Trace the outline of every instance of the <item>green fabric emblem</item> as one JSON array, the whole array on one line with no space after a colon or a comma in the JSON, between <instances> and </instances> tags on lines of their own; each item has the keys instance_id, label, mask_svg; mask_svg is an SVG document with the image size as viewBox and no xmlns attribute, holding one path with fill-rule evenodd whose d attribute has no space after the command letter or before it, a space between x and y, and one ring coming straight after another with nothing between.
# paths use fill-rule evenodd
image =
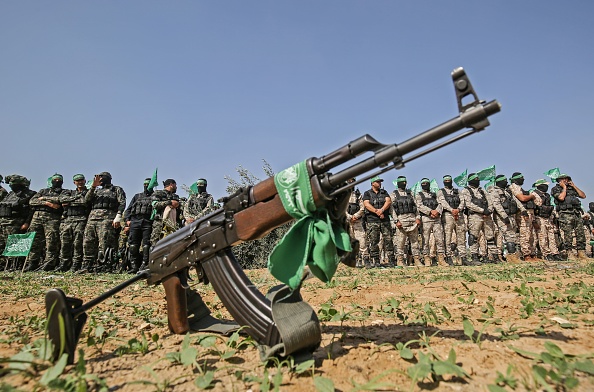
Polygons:
<instances>
[{"instance_id":1,"label":"green fabric emblem","mask_svg":"<svg viewBox=\"0 0 594 392\"><path fill-rule=\"evenodd\" d=\"M316 208L305 161L303 161L275 175L274 180L278 194L287 213L297 221L284 236L269 255L268 268L272 275L280 281L288 285L291 289L295 289L300 285L305 265L309 266L312 273L322 281L327 282L331 280L337 268L339 261L337 250L351 251L350 238L348 234L340 224L333 222L325 208Z\"/></svg>"}]
</instances>

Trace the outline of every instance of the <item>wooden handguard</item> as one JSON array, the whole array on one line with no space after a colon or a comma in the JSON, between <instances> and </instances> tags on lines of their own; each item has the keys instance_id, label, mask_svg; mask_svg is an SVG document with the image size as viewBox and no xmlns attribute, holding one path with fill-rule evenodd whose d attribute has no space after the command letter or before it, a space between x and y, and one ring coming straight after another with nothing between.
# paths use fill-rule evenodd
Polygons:
<instances>
[{"instance_id":1,"label":"wooden handguard","mask_svg":"<svg viewBox=\"0 0 594 392\"><path fill-rule=\"evenodd\" d=\"M187 310L187 302L186 293L177 274L173 274L161 280L166 294L168 321L169 330L173 333L178 334L183 334L189 331L189 324Z\"/></svg>"}]
</instances>

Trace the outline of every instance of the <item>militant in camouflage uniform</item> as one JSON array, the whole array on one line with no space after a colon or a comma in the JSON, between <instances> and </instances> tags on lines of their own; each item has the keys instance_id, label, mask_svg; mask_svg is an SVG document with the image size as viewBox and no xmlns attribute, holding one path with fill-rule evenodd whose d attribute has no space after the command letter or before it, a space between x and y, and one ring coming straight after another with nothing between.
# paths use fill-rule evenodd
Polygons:
<instances>
[{"instance_id":1,"label":"militant in camouflage uniform","mask_svg":"<svg viewBox=\"0 0 594 392\"><path fill-rule=\"evenodd\" d=\"M551 196L547 193L549 182L543 179L538 179L533 185L534 189L535 217L537 230L536 231L538 241L543 258L552 261L560 261L561 259L556 243L553 219L553 215L554 207L551 202Z\"/></svg>"},{"instance_id":2,"label":"militant in camouflage uniform","mask_svg":"<svg viewBox=\"0 0 594 392\"><path fill-rule=\"evenodd\" d=\"M464 209L458 190L453 187L452 177L446 174L443 178L444 187L437 192L437 200L442 207L442 222L444 230L446 256L451 259L454 265L462 265L462 260L467 259L466 245L465 241L466 225L463 214L461 213ZM456 257L454 252L458 250L458 256ZM453 238L455 235L455 243Z\"/></svg>"},{"instance_id":3,"label":"militant in camouflage uniform","mask_svg":"<svg viewBox=\"0 0 594 392\"><path fill-rule=\"evenodd\" d=\"M559 214L558 218L560 231L563 233L563 240L565 248L568 252L572 249L576 249L578 260L589 260L585 253L586 241L583 225L581 203L579 199L586 199L585 193L574 184L570 176L566 174L560 174L557 178L557 184L551 191L552 196L555 198L556 208ZM575 248L573 242L574 234L576 239Z\"/></svg>"},{"instance_id":4,"label":"militant in camouflage uniform","mask_svg":"<svg viewBox=\"0 0 594 392\"><path fill-rule=\"evenodd\" d=\"M0 250L4 250L6 246L6 241L9 235L23 233L27 231L32 218L33 213L29 205L29 201L36 193L29 189L30 181L26 178L20 175L15 175L6 176L6 181L11 189L7 196L0 202ZM5 263L5 267L9 270L19 270L23 267L24 257L15 258L15 264L8 266L8 257L0 256Z\"/></svg>"},{"instance_id":5,"label":"militant in camouflage uniform","mask_svg":"<svg viewBox=\"0 0 594 392\"><path fill-rule=\"evenodd\" d=\"M177 227L178 212L180 206L179 197L176 193L178 187L174 179L168 179L163 182L164 188L163 190L157 190L153 193L151 202L154 210L152 234L151 235L151 246L153 246L162 238L167 234L162 232L168 227L174 228ZM167 218L168 222L163 221Z\"/></svg>"},{"instance_id":6,"label":"militant in camouflage uniform","mask_svg":"<svg viewBox=\"0 0 594 392\"><path fill-rule=\"evenodd\" d=\"M213 196L206 191L207 187L207 180L202 178L196 181L197 193L191 193L187 201L184 205L183 213L187 225L193 222L203 216L215 210L215 205Z\"/></svg>"},{"instance_id":7,"label":"militant in camouflage uniform","mask_svg":"<svg viewBox=\"0 0 594 392\"><path fill-rule=\"evenodd\" d=\"M506 261L510 263L521 263L518 245L517 225L515 217L520 208L522 207L519 200L513 196L508 188L508 183L507 178L503 175L499 175L495 177L495 185L488 188L488 192L493 206L493 220L498 228L506 247L507 251Z\"/></svg>"},{"instance_id":8,"label":"militant in camouflage uniform","mask_svg":"<svg viewBox=\"0 0 594 392\"><path fill-rule=\"evenodd\" d=\"M584 215L584 223L586 243L586 253L590 255L590 257L594 257L594 248L591 243L594 239L594 202L589 202L589 209Z\"/></svg>"},{"instance_id":9,"label":"militant in camouflage uniform","mask_svg":"<svg viewBox=\"0 0 594 392\"><path fill-rule=\"evenodd\" d=\"M356 256L357 260L357 266L363 266L369 263L369 256L365 236L365 231L363 219L365 213L365 209L360 192L358 189L352 191L349 200L346 216L347 221L349 224L349 235L359 242L359 252Z\"/></svg>"},{"instance_id":10,"label":"militant in camouflage uniform","mask_svg":"<svg viewBox=\"0 0 594 392\"><path fill-rule=\"evenodd\" d=\"M151 243L150 242L153 226L153 222L151 218L153 212L152 201L153 190L148 188L152 178L146 178L143 184L144 188L143 192L134 195L127 208L124 213L124 220L128 229L128 240L129 260L131 264L131 272L136 273L140 270L148 268L148 262ZM142 245L142 258L140 251L141 243Z\"/></svg>"},{"instance_id":11,"label":"militant in camouflage uniform","mask_svg":"<svg viewBox=\"0 0 594 392\"><path fill-rule=\"evenodd\" d=\"M414 197L409 189L406 188L407 182L406 177L400 176L393 182L396 188L390 195L391 201L391 216L394 223L396 233L395 238L395 245L397 264L403 266L407 266L406 242L409 241L415 266L423 266L420 258L419 235L419 228L421 220Z\"/></svg>"},{"instance_id":12,"label":"militant in camouflage uniform","mask_svg":"<svg viewBox=\"0 0 594 392\"><path fill-rule=\"evenodd\" d=\"M389 216L389 209L391 205L391 200L387 191L381 188L383 180L377 176L371 179L372 188L366 191L363 196L363 201L365 208L367 232L367 244L370 256L370 265L365 267L381 267L379 247L380 235L383 241L384 249L389 261L389 266L394 266L396 263Z\"/></svg>"},{"instance_id":13,"label":"militant in camouflage uniform","mask_svg":"<svg viewBox=\"0 0 594 392\"><path fill-rule=\"evenodd\" d=\"M90 206L91 210L88 219L84 234L83 249L84 254L82 267L79 271L80 273L91 272L95 269L96 263L99 259L106 260L110 250L113 251L116 245L116 231L121 225L121 220L122 214L126 206L126 196L124 190L120 187L112 184L112 175L108 172L102 172L95 176L91 188L85 196L85 200ZM97 189L98 185L102 188Z\"/></svg>"},{"instance_id":14,"label":"militant in camouflage uniform","mask_svg":"<svg viewBox=\"0 0 594 392\"><path fill-rule=\"evenodd\" d=\"M471 253L472 261L468 262L463 260L463 265L480 265L478 244L480 233L483 230L489 255L486 262L500 262L499 257L499 251L496 245L495 228L491 215L492 211L492 205L490 200L480 186L480 179L476 173L470 173L468 177L468 186L463 189L460 193L468 216L468 241L469 249Z\"/></svg>"},{"instance_id":15,"label":"militant in camouflage uniform","mask_svg":"<svg viewBox=\"0 0 594 392\"><path fill-rule=\"evenodd\" d=\"M423 251L425 266L431 266L431 260L429 248L430 246L430 235L433 234L434 239L437 250L437 257L438 265L443 266L449 266L445 260L444 235L441 220L441 215L443 211L443 207L438 203L436 194L430 191L430 179L424 178L420 181L422 190L415 195L415 199L418 210L421 216L422 224L422 230L424 241Z\"/></svg>"},{"instance_id":16,"label":"militant in camouflage uniform","mask_svg":"<svg viewBox=\"0 0 594 392\"><path fill-rule=\"evenodd\" d=\"M535 196L522 188L524 181L522 173L515 171L510 179L512 183L509 188L513 195L521 202L522 206L516 215L516 222L519 228L519 239L521 251L525 261L539 261L536 257L534 220L534 210L536 206L534 202Z\"/></svg>"},{"instance_id":17,"label":"militant in camouflage uniform","mask_svg":"<svg viewBox=\"0 0 594 392\"><path fill-rule=\"evenodd\" d=\"M63 211L62 205L60 201L60 197L64 191L62 187L63 181L63 176L56 173L51 178L51 187L42 189L31 198L29 203L34 213L28 232L37 232L32 244L28 259L29 264L27 269L32 271L37 269L43 253L43 246L45 241L45 261L42 267L42 271L52 271L58 266L60 247L60 223Z\"/></svg>"},{"instance_id":18,"label":"militant in camouflage uniform","mask_svg":"<svg viewBox=\"0 0 594 392\"><path fill-rule=\"evenodd\" d=\"M61 244L60 255L60 264L56 270L62 272L68 271L75 272L81 268L83 259L83 248L84 234L90 209L88 204L85 199L88 190L85 185L86 181L84 175L80 174L73 175L73 182L76 187L74 190L65 190L60 197L60 202L64 209L63 218L60 224L60 240Z\"/></svg>"}]
</instances>

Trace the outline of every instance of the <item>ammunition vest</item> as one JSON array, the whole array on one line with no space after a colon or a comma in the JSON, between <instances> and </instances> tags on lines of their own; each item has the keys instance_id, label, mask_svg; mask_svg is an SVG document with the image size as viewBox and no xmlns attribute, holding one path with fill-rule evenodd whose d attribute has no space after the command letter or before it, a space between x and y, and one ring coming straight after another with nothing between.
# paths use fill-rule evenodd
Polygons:
<instances>
[{"instance_id":1,"label":"ammunition vest","mask_svg":"<svg viewBox=\"0 0 594 392\"><path fill-rule=\"evenodd\" d=\"M349 203L347 208L347 212L349 215L353 215L357 213L360 209L360 191L359 193L358 190L352 192L350 197L349 199Z\"/></svg>"},{"instance_id":2,"label":"ammunition vest","mask_svg":"<svg viewBox=\"0 0 594 392\"><path fill-rule=\"evenodd\" d=\"M533 200L530 200L526 202L522 202L523 206L527 209L535 209L536 205ZM522 193L523 195L527 195L531 194L529 192L522 189Z\"/></svg>"},{"instance_id":3,"label":"ammunition vest","mask_svg":"<svg viewBox=\"0 0 594 392\"><path fill-rule=\"evenodd\" d=\"M502 190L502 193L499 194L501 204L504 210L508 216L512 216L516 214L519 210L515 200L515 196L514 196L506 189L498 188Z\"/></svg>"},{"instance_id":4,"label":"ammunition vest","mask_svg":"<svg viewBox=\"0 0 594 392\"><path fill-rule=\"evenodd\" d=\"M148 194L148 195L144 192L137 194L140 195L136 199L134 204L132 207L130 214L132 216L137 216L150 217L153 209L152 204L152 194Z\"/></svg>"},{"instance_id":5,"label":"ammunition vest","mask_svg":"<svg viewBox=\"0 0 594 392\"><path fill-rule=\"evenodd\" d=\"M62 215L63 209L62 207L55 209L45 205L33 205L32 207L34 211L40 211L45 212L58 217L58 218ZM42 197L50 197L58 200L60 195L65 191L61 188L57 189L51 188L44 188L37 193Z\"/></svg>"},{"instance_id":6,"label":"ammunition vest","mask_svg":"<svg viewBox=\"0 0 594 392\"><path fill-rule=\"evenodd\" d=\"M369 195L369 201L372 206L376 209L382 208L385 203L385 198L390 196L389 195L386 190L382 189L377 193L376 193L371 189L365 192ZM384 222L389 220L387 211L385 212L383 221L380 217L366 209L365 208L365 212L368 222Z\"/></svg>"},{"instance_id":7,"label":"ammunition vest","mask_svg":"<svg viewBox=\"0 0 594 392\"><path fill-rule=\"evenodd\" d=\"M562 201L556 198L555 198L557 203L556 210L560 212L572 212L581 210L581 203L577 192L572 186L567 186L566 196L564 200ZM558 187L561 188L561 186L557 185L553 189Z\"/></svg>"},{"instance_id":8,"label":"ammunition vest","mask_svg":"<svg viewBox=\"0 0 594 392\"><path fill-rule=\"evenodd\" d=\"M535 188L534 192L538 194L542 201L542 206L536 206L535 212L536 216L544 218L549 218L554 210L554 206L551 205L550 195Z\"/></svg>"},{"instance_id":9,"label":"ammunition vest","mask_svg":"<svg viewBox=\"0 0 594 392\"><path fill-rule=\"evenodd\" d=\"M406 189L406 196L401 196L398 190L394 191L395 197L394 207L398 215L409 213L415 214L417 210L415 201L410 190Z\"/></svg>"},{"instance_id":10,"label":"ammunition vest","mask_svg":"<svg viewBox=\"0 0 594 392\"><path fill-rule=\"evenodd\" d=\"M475 193L472 189L471 187L467 186L466 189L470 192L471 196L471 202L480 208L484 209L488 209L488 203L487 198L482 188L477 188L477 189L482 196L483 197L482 199L477 197ZM472 211L468 210L468 213L475 213Z\"/></svg>"},{"instance_id":11,"label":"ammunition vest","mask_svg":"<svg viewBox=\"0 0 594 392\"><path fill-rule=\"evenodd\" d=\"M461 202L458 189L453 189L451 194L447 193L445 189L441 189L442 194L449 206L453 209L458 209L459 206Z\"/></svg>"},{"instance_id":12,"label":"ammunition vest","mask_svg":"<svg viewBox=\"0 0 594 392\"><path fill-rule=\"evenodd\" d=\"M437 209L438 205L439 205L436 198L436 194L432 192L429 192L431 196L429 197L426 196L424 191L419 192L419 193L421 197L423 205L433 210ZM428 216L428 214L425 214L421 212L421 215Z\"/></svg>"},{"instance_id":13,"label":"ammunition vest","mask_svg":"<svg viewBox=\"0 0 594 392\"><path fill-rule=\"evenodd\" d=\"M84 204L69 204L64 207L64 212L63 217L73 217L88 216L90 211L89 210L88 205ZM86 189L81 192L81 197L85 197L88 190ZM71 195L77 195L77 189L71 191Z\"/></svg>"},{"instance_id":14,"label":"ammunition vest","mask_svg":"<svg viewBox=\"0 0 594 392\"><path fill-rule=\"evenodd\" d=\"M357 213L358 212L360 208L359 203L349 203L348 205L347 212L349 215L353 215Z\"/></svg>"},{"instance_id":15,"label":"ammunition vest","mask_svg":"<svg viewBox=\"0 0 594 392\"><path fill-rule=\"evenodd\" d=\"M0 218L27 218L30 210L29 204L29 200L35 195L35 192L27 189L27 190L17 192L11 191L0 203Z\"/></svg>"},{"instance_id":16,"label":"ammunition vest","mask_svg":"<svg viewBox=\"0 0 594 392\"><path fill-rule=\"evenodd\" d=\"M95 189L95 194L92 200L91 209L105 209L115 211L118 209L118 203L116 191L114 186L107 188L100 188Z\"/></svg>"}]
</instances>

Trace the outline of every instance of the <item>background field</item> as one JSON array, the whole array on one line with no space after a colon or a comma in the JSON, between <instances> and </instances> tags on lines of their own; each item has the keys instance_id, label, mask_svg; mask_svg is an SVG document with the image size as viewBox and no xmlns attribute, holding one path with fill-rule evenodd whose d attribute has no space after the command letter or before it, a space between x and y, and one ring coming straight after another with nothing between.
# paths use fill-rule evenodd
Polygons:
<instances>
[{"instance_id":1,"label":"background field","mask_svg":"<svg viewBox=\"0 0 594 392\"><path fill-rule=\"evenodd\" d=\"M312 361L296 364L290 359L262 363L254 343L248 337L237 335L228 338L196 333L185 336L170 335L167 328L163 287L148 287L143 283L135 284L91 310L78 347L85 355L77 357L78 365L61 368L43 360L45 313L43 299L46 289L60 286L67 294L87 301L128 277L121 275L80 276L28 274L23 276L8 274L0 275L0 324L1 390L42 390L49 386L73 390L87 383L94 390L105 388L120 391L187 391L208 388L215 390L351 391L360 390L444 391L561 390L594 391L594 263L569 262L472 267L369 270L340 267L333 281L327 284L314 280L306 281L302 291L304 299L317 311L322 325L323 339ZM216 317L230 318L211 287L195 285ZM277 283L266 270L252 270L247 273L263 293Z\"/></svg>"}]
</instances>

